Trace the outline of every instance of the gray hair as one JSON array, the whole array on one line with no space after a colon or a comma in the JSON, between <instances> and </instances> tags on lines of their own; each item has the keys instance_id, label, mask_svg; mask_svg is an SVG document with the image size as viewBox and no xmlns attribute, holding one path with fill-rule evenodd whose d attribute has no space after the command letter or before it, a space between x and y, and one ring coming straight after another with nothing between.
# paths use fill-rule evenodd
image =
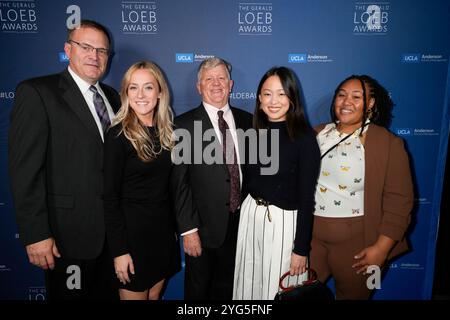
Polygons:
<instances>
[{"instance_id":1,"label":"gray hair","mask_svg":"<svg viewBox=\"0 0 450 320\"><path fill-rule=\"evenodd\" d=\"M231 79L231 72L232 68L230 64L226 61L220 58L216 57L211 57L213 58L208 58L202 61L198 68L198 75L197 73L198 78L198 82L200 82L201 77L201 73L202 73L204 69L208 69L216 67L220 65L224 65L227 71L229 79Z\"/></svg>"}]
</instances>

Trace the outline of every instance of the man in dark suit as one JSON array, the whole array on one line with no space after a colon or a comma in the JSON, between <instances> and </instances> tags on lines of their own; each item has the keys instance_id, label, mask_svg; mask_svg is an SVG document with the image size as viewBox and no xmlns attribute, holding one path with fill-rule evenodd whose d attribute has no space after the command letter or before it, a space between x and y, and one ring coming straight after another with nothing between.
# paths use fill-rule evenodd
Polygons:
<instances>
[{"instance_id":1,"label":"man in dark suit","mask_svg":"<svg viewBox=\"0 0 450 320\"><path fill-rule=\"evenodd\" d=\"M117 297L117 291L110 286L113 269L112 260L107 252L102 198L103 178L103 135L120 104L120 98L114 89L99 82L106 70L110 49L110 37L105 27L93 21L83 20L77 29L68 30L68 38L64 48L70 62L68 68L61 73L27 80L18 85L11 115L9 138L9 171L11 179L11 186L20 236L31 263L46 270L47 298L52 299L107 299Z\"/></svg>"},{"instance_id":2,"label":"man in dark suit","mask_svg":"<svg viewBox=\"0 0 450 320\"><path fill-rule=\"evenodd\" d=\"M185 271L185 299L232 299L235 254L239 217L240 191L242 180L242 171L240 167L240 160L238 140L236 134L236 128L245 130L251 127L252 116L247 112L229 106L228 101L233 83L230 76L231 66L221 58L210 58L203 61L199 67L197 88L203 101L200 106L176 118L175 122L177 129L183 129L191 135L192 147L190 153L193 157L190 162L176 165L173 171L174 182L177 187L174 195L178 226L183 239L186 266ZM221 147L221 163L208 164L203 157L206 144L204 141L200 150L194 146L196 138L195 134L201 126L202 135L209 129L216 141L220 141L221 146L225 145L226 151ZM196 159L202 158L201 163L193 163ZM225 127L227 135L223 136Z\"/></svg>"}]
</instances>

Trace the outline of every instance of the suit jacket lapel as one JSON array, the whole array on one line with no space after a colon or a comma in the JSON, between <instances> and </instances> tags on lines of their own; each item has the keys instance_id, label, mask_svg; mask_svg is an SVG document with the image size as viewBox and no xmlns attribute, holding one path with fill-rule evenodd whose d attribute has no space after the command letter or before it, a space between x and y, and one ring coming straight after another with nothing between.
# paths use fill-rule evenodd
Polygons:
<instances>
[{"instance_id":1,"label":"suit jacket lapel","mask_svg":"<svg viewBox=\"0 0 450 320\"><path fill-rule=\"evenodd\" d=\"M230 107L230 109L232 112L236 128L237 129L246 129L246 125L241 117L240 118L238 112L235 111L233 107Z\"/></svg>"},{"instance_id":2,"label":"suit jacket lapel","mask_svg":"<svg viewBox=\"0 0 450 320\"><path fill-rule=\"evenodd\" d=\"M66 70L61 73L59 86L63 91L63 98L67 104L78 117L88 130L88 131L92 133L97 140L102 144L102 140L96 123L82 94L79 89L69 72Z\"/></svg>"},{"instance_id":3,"label":"suit jacket lapel","mask_svg":"<svg viewBox=\"0 0 450 320\"><path fill-rule=\"evenodd\" d=\"M250 129L245 121L246 120L238 115L240 114L234 110L236 109L230 106L233 116L236 128L236 130L239 129L245 130ZM247 160L247 152L250 150L246 150L246 147L243 141L240 144L238 140L238 150L240 157L240 161L239 165L241 169L241 171L243 170L242 166Z\"/></svg>"},{"instance_id":4,"label":"suit jacket lapel","mask_svg":"<svg viewBox=\"0 0 450 320\"><path fill-rule=\"evenodd\" d=\"M195 121L202 121L202 131L205 131L209 129L214 129L213 125L202 103L195 111L194 120Z\"/></svg>"},{"instance_id":5,"label":"suit jacket lapel","mask_svg":"<svg viewBox=\"0 0 450 320\"><path fill-rule=\"evenodd\" d=\"M119 97L114 93L116 92L112 92L110 88L103 84L104 83L99 82L99 84L103 91L115 115L117 113L121 105L121 102Z\"/></svg>"}]
</instances>

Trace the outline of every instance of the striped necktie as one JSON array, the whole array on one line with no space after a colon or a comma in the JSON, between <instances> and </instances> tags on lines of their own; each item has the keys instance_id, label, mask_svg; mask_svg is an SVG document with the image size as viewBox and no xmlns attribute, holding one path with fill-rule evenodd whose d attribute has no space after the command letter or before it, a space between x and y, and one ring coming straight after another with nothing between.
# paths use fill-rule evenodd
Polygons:
<instances>
[{"instance_id":1,"label":"striped necktie","mask_svg":"<svg viewBox=\"0 0 450 320\"><path fill-rule=\"evenodd\" d=\"M89 89L89 90L93 92L93 100L95 108L100 120L102 127L104 133L111 123L105 103L102 97L98 91L96 87L91 85Z\"/></svg>"}]
</instances>

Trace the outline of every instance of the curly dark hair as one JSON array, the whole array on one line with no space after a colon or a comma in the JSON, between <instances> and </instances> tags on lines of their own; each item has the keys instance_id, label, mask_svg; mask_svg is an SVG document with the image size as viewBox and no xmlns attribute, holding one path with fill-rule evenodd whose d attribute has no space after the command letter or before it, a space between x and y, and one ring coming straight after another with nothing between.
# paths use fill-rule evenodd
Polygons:
<instances>
[{"instance_id":1,"label":"curly dark hair","mask_svg":"<svg viewBox=\"0 0 450 320\"><path fill-rule=\"evenodd\" d=\"M290 102L290 106L286 116L286 125L289 137L292 141L299 137L301 134L306 132L309 127L305 114L304 108L300 99L299 86L295 74L291 69L284 67L273 67L265 73L261 79L258 86L255 110L253 117L253 127L256 129L267 129L269 121L264 111L260 108L261 104L258 97L261 93L262 87L265 81L272 76L278 76L284 91Z\"/></svg>"},{"instance_id":2,"label":"curly dark hair","mask_svg":"<svg viewBox=\"0 0 450 320\"><path fill-rule=\"evenodd\" d=\"M363 108L363 119L362 123L365 123L367 118L370 116L371 123L387 128L390 126L392 118L392 111L395 104L392 100L387 90L375 79L367 75L352 75L340 83L336 89L333 98L330 108L331 118L334 123L337 123L337 118L334 111L334 106L336 97L340 89L347 81L356 79L360 81L362 88L364 97L373 98L375 102L370 113L367 108L367 99L363 99L364 103Z\"/></svg>"}]
</instances>

